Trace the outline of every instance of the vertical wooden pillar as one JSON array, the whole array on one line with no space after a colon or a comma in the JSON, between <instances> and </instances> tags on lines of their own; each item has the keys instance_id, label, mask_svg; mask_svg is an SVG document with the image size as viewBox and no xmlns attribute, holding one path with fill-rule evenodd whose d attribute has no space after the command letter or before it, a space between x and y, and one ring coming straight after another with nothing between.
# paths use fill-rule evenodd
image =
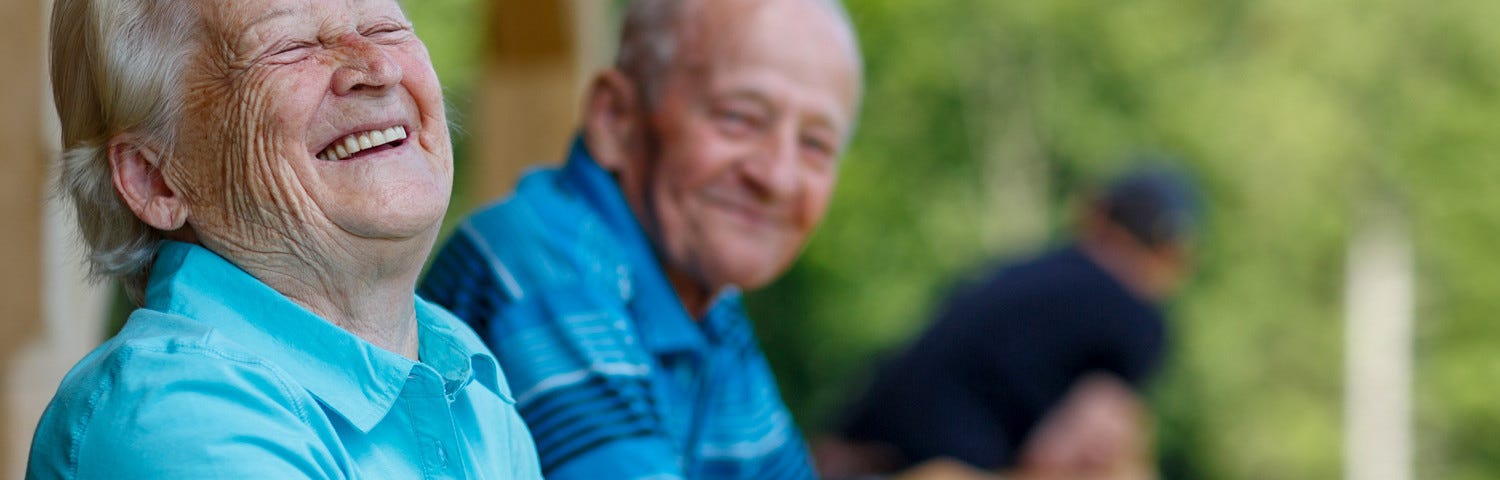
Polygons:
<instances>
[{"instance_id":1,"label":"vertical wooden pillar","mask_svg":"<svg viewBox=\"0 0 1500 480\"><path fill-rule=\"evenodd\" d=\"M6 175L0 177L0 238L0 266L6 274L0 280L0 353L0 467L0 478L22 478L34 428L66 371L102 340L107 306L111 297L108 286L90 283L85 277L82 248L77 240L75 223L68 205L48 201L50 160L58 154L59 126L52 105L45 60L47 25L52 0L14 0L0 3L0 18L11 19L10 28L0 31L0 57L7 60L7 69L0 73L0 144L6 145L6 154L0 157Z\"/></svg>"},{"instance_id":2,"label":"vertical wooden pillar","mask_svg":"<svg viewBox=\"0 0 1500 480\"><path fill-rule=\"evenodd\" d=\"M44 67L44 0L13 0L0 3L0 18L10 19L7 28L0 29L0 58L5 59L6 67L0 74L0 144L5 146L5 154L0 156L5 174L0 176L0 236L0 267L5 274L0 277L0 386L10 381L22 347L36 338L43 325L41 281L42 256L42 194L45 181L45 163L48 150L42 122ZM19 465L24 466L26 449L35 420L14 416L14 396L6 391L0 401L0 464L6 465L3 475L19 477Z\"/></svg>"},{"instance_id":3,"label":"vertical wooden pillar","mask_svg":"<svg viewBox=\"0 0 1500 480\"><path fill-rule=\"evenodd\" d=\"M484 59L485 65L476 84L478 104L470 131L474 148L468 162L469 168L458 181L466 183L468 208L510 192L522 171L532 164L560 162L567 152L568 143L577 126L580 101L584 83L602 61L606 50L604 38L612 38L606 23L609 2L594 0L496 0L488 3Z\"/></svg>"}]
</instances>

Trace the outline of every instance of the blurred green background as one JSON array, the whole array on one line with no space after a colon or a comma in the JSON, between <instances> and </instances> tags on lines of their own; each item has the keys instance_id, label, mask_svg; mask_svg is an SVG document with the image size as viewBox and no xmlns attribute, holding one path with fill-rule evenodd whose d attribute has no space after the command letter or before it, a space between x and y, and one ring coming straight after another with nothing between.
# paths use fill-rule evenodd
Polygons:
<instances>
[{"instance_id":1,"label":"blurred green background","mask_svg":"<svg viewBox=\"0 0 1500 480\"><path fill-rule=\"evenodd\" d=\"M875 365L918 332L949 287L993 262L1066 239L1070 202L1079 188L1119 170L1127 154L1147 152L1175 154L1202 184L1210 217L1202 236L1200 273L1172 306L1173 349L1167 370L1150 392L1157 413L1164 472L1170 478L1257 479L1331 479L1342 475L1344 265L1351 236L1372 204L1401 212L1415 249L1417 299L1414 379L1415 479L1494 479L1500 470L1500 329L1492 326L1500 255L1491 245L1500 232L1500 160L1500 31L1490 24L1500 13L1500 3L1399 0L1292 0L964 1L848 0L866 56L867 90L859 130L846 160L830 215L796 266L774 286L751 296L752 314L789 406L810 435L829 426ZM480 62L478 0L413 0L406 6L431 50L459 125L463 124ZM460 128L458 175L463 175L467 138Z\"/></svg>"}]
</instances>

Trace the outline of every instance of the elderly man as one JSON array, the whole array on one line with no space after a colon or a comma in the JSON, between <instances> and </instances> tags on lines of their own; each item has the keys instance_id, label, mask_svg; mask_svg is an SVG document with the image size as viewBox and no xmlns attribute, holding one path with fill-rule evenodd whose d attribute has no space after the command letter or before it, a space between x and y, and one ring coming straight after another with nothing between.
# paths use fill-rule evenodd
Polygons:
<instances>
[{"instance_id":1,"label":"elderly man","mask_svg":"<svg viewBox=\"0 0 1500 480\"><path fill-rule=\"evenodd\" d=\"M118 335L87 356L68 374L37 428L27 478L167 479L171 478L541 478L534 448L498 366L486 347L459 320L414 296L417 275L434 241L450 194L452 157L440 88L427 54L395 0L242 0L238 1L58 0L52 18L53 83L65 147L60 182L75 204L94 272L123 280L141 306Z\"/></svg>"},{"instance_id":2,"label":"elderly man","mask_svg":"<svg viewBox=\"0 0 1500 480\"><path fill-rule=\"evenodd\" d=\"M586 95L582 133L564 167L528 174L513 197L467 218L441 251L422 287L423 295L449 308L476 328L504 362L522 414L537 439L544 472L553 479L642 478L782 479L813 476L806 448L783 403L745 315L738 292L766 285L789 266L824 215L843 151L854 124L861 85L860 59L852 29L838 3L821 0L643 0L630 4L617 67L598 74Z\"/></svg>"}]
</instances>

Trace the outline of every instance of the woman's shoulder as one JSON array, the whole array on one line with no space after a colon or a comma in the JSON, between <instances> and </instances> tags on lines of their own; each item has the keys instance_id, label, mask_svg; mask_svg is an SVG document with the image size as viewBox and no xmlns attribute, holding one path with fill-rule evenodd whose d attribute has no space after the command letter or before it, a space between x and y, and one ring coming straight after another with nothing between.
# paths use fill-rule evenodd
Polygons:
<instances>
[{"instance_id":1,"label":"woman's shoulder","mask_svg":"<svg viewBox=\"0 0 1500 480\"><path fill-rule=\"evenodd\" d=\"M293 386L283 371L219 335L212 328L182 316L141 309L132 314L124 329L84 358L67 374L40 421L32 449L32 466L76 471L116 460L143 467L153 465L152 458L173 458L185 452L214 448L215 443L233 444L236 438L299 430L313 435L317 402L303 390Z\"/></svg>"},{"instance_id":2,"label":"woman's shoulder","mask_svg":"<svg viewBox=\"0 0 1500 480\"><path fill-rule=\"evenodd\" d=\"M209 325L184 316L138 308L119 333L86 356L66 375L49 410L62 409L69 415L92 416L99 410L114 404L124 405L139 404L133 408L140 415L146 410L169 408L179 400L198 399L204 407L214 406L214 398L221 402L274 403L293 408L304 408L305 400L312 400L300 388L294 388L284 371L228 338Z\"/></svg>"},{"instance_id":3,"label":"woman's shoulder","mask_svg":"<svg viewBox=\"0 0 1500 480\"><path fill-rule=\"evenodd\" d=\"M167 368L157 374L180 371L185 374L207 368L235 368L278 377L285 375L279 368L233 340L209 323L188 316L144 308L133 311L120 332L89 355L80 366L94 357L103 366L110 365L109 372L128 373L138 365Z\"/></svg>"},{"instance_id":4,"label":"woman's shoulder","mask_svg":"<svg viewBox=\"0 0 1500 480\"><path fill-rule=\"evenodd\" d=\"M28 467L39 474L67 478L147 478L210 471L281 471L303 463L318 465L327 453L307 448L331 436L317 421L317 403L303 390L293 388L284 372L215 335L214 331L181 316L136 310L120 334L92 352L68 374L37 425ZM220 453L245 451L243 456L206 462ZM286 459L278 452L297 453L298 459ZM279 445L298 449L275 449Z\"/></svg>"}]
</instances>

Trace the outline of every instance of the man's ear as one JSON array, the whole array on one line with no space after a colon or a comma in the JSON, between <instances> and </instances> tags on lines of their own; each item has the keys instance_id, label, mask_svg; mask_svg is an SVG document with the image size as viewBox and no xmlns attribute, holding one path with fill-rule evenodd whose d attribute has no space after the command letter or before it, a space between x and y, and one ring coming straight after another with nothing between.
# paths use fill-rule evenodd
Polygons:
<instances>
[{"instance_id":1,"label":"man's ear","mask_svg":"<svg viewBox=\"0 0 1500 480\"><path fill-rule=\"evenodd\" d=\"M111 166L114 186L131 210L145 223L163 232L173 232L185 226L189 211L182 196L167 180L161 168L165 159L161 149L133 134L123 134L111 139L107 147L107 154Z\"/></svg>"},{"instance_id":2,"label":"man's ear","mask_svg":"<svg viewBox=\"0 0 1500 480\"><path fill-rule=\"evenodd\" d=\"M643 100L640 96L637 84L618 69L608 69L598 74L589 85L584 104L584 139L594 160L608 171L618 172L625 168L627 159L642 148L644 125L645 117Z\"/></svg>"}]
</instances>

